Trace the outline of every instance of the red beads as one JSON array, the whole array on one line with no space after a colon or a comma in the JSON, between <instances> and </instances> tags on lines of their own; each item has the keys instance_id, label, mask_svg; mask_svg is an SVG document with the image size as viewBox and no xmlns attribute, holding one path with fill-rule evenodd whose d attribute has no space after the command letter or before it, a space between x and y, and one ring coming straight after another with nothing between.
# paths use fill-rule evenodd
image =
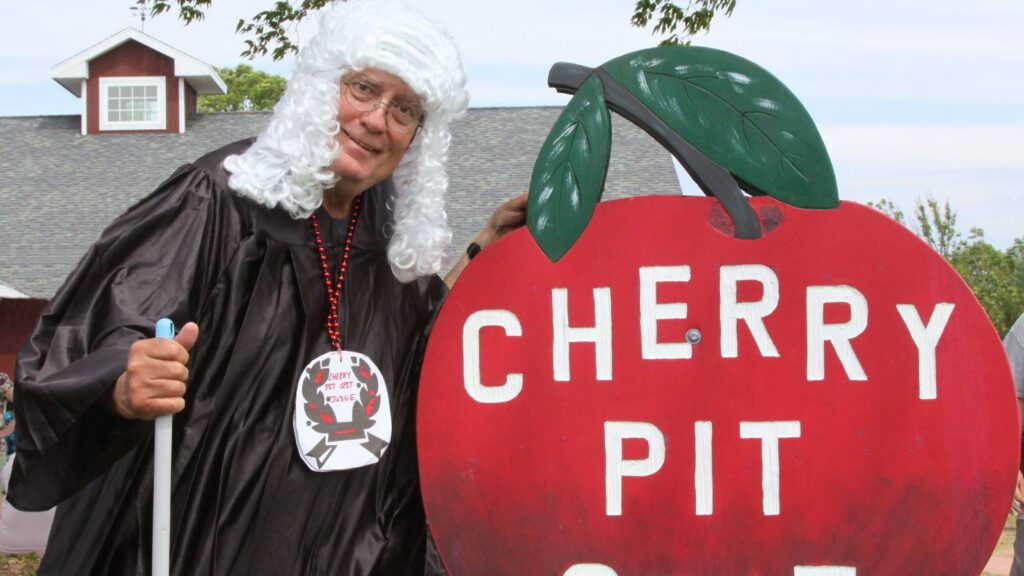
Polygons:
<instances>
[{"instance_id":1,"label":"red beads","mask_svg":"<svg viewBox=\"0 0 1024 576\"><path fill-rule=\"evenodd\" d=\"M320 259L328 301L327 330L331 342L338 352L342 352L340 336L340 325L338 313L338 304L341 298L352 242L361 204L361 196L357 196L352 205L352 210L338 274L337 282L332 282L330 271L316 216L314 213L311 217L314 235Z\"/></svg>"}]
</instances>

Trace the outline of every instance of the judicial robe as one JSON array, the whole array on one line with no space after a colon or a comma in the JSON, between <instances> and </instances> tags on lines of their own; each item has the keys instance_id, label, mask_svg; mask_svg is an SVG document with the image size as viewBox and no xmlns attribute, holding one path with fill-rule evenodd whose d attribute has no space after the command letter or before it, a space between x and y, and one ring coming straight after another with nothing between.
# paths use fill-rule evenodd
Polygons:
<instances>
[{"instance_id":1,"label":"judicial robe","mask_svg":"<svg viewBox=\"0 0 1024 576\"><path fill-rule=\"evenodd\" d=\"M343 348L367 355L379 368L389 396L393 435L379 462L354 469L322 473L312 471L299 457L292 426L297 384L308 362L332 349L326 333L327 297L310 222L256 204L229 191L222 159L245 150L251 140L227 146L175 171L157 190L112 223L56 294L18 357L18 454L9 497L18 508L42 511L60 502L40 574L142 574L150 572L153 467L152 422L123 420L103 405L124 368L131 342L152 336L155 320L197 321L201 332L190 356L185 410L174 416L171 565L173 574L378 575L423 574L426 528L418 482L414 421L419 367L429 321L447 290L436 275L403 285L394 278L386 258L390 180L364 193L340 307ZM342 238L326 212L317 215L326 240Z\"/></svg>"}]
</instances>

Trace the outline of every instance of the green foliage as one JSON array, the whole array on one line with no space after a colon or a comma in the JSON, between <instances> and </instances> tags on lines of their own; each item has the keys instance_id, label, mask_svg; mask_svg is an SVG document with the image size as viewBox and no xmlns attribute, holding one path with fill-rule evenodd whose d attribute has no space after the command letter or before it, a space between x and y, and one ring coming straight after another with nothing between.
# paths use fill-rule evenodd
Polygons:
<instances>
[{"instance_id":1,"label":"green foliage","mask_svg":"<svg viewBox=\"0 0 1024 576\"><path fill-rule=\"evenodd\" d=\"M240 64L234 68L217 68L227 87L226 95L200 96L198 100L198 112L231 112L268 110L272 108L284 93L286 82L283 77L256 70L246 64Z\"/></svg>"},{"instance_id":2,"label":"green foliage","mask_svg":"<svg viewBox=\"0 0 1024 576\"><path fill-rule=\"evenodd\" d=\"M236 26L236 33L249 34L254 36L255 40L245 39L246 50L242 51L242 56L253 58L268 54L268 46L275 44L272 54L274 60L280 60L290 52L297 52L298 48L291 40L288 35L288 28L304 19L310 12L318 10L328 4L330 0L303 0L298 8L294 8L288 2L280 0L275 3L274 8L257 13L249 22L241 18Z\"/></svg>"},{"instance_id":3,"label":"green foliage","mask_svg":"<svg viewBox=\"0 0 1024 576\"><path fill-rule=\"evenodd\" d=\"M1011 246L1007 251L1007 255L1016 272L1015 281L1024 291L1024 237L1015 240Z\"/></svg>"},{"instance_id":4,"label":"green foliage","mask_svg":"<svg viewBox=\"0 0 1024 576\"><path fill-rule=\"evenodd\" d=\"M652 34L669 34L660 45L688 45L691 37L700 32L707 32L716 13L731 15L737 0L691 0L684 9L674 2L663 0L638 0L631 21L634 26L642 28L654 21ZM289 53L297 51L297 46L289 36L292 27L303 20L310 14L328 5L333 0L302 0L297 7L288 1L276 0L272 7L258 12L250 19L239 19L235 32L251 36L243 41L246 47L241 55L250 59L270 53L275 60L280 60ZM212 5L213 0L155 0L152 12L155 16L177 8L179 17L186 25L204 18L206 10Z\"/></svg>"},{"instance_id":5,"label":"green foliage","mask_svg":"<svg viewBox=\"0 0 1024 576\"><path fill-rule=\"evenodd\" d=\"M249 35L253 38L243 40L246 48L240 55L251 59L271 53L274 60L280 60L291 52L297 52L297 45L291 41L289 34L292 27L310 14L329 4L332 0L302 0L296 8L289 1L279 0L274 3L273 7L256 13L250 20L240 19L236 26L236 32ZM152 11L154 16L170 11L172 5L177 7L179 17L186 25L203 18L207 9L211 6L213 0L157 0Z\"/></svg>"},{"instance_id":6,"label":"green foliage","mask_svg":"<svg viewBox=\"0 0 1024 576\"><path fill-rule=\"evenodd\" d=\"M961 234L956 227L956 215L947 200L941 208L934 198L929 197L924 201L918 200L915 207L915 218L919 227L918 234L941 255L948 260L960 249L965 245Z\"/></svg>"},{"instance_id":7,"label":"green foliage","mask_svg":"<svg viewBox=\"0 0 1024 576\"><path fill-rule=\"evenodd\" d=\"M901 209L894 204L890 199L882 199L877 202L868 201L867 205L880 211L892 218L902 225L906 226L905 217Z\"/></svg>"},{"instance_id":8,"label":"green foliage","mask_svg":"<svg viewBox=\"0 0 1024 576\"><path fill-rule=\"evenodd\" d=\"M1000 251L984 240L983 232L979 229L974 229L968 242L963 242L957 250L949 256L949 261L974 292L1000 335L1005 334L1024 309L1024 288L1020 283L1021 270L1016 266L1009 254Z\"/></svg>"},{"instance_id":9,"label":"green foliage","mask_svg":"<svg viewBox=\"0 0 1024 576\"><path fill-rule=\"evenodd\" d=\"M172 3L177 4L179 12L179 18L186 24L202 20L205 15L205 10L211 5L213 0L176 0L176 2L172 2L168 0L156 0L152 9L152 15L155 16L170 10Z\"/></svg>"},{"instance_id":10,"label":"green foliage","mask_svg":"<svg viewBox=\"0 0 1024 576\"><path fill-rule=\"evenodd\" d=\"M730 17L737 0L690 0L684 9L675 2L664 0L637 0L634 14L630 20L635 27L643 28L654 22L652 34L669 34L659 45L663 46L676 45L689 45L691 37L701 32L707 32L716 13L721 12Z\"/></svg>"},{"instance_id":11,"label":"green foliage","mask_svg":"<svg viewBox=\"0 0 1024 576\"><path fill-rule=\"evenodd\" d=\"M918 235L949 262L970 287L982 305L999 334L1004 335L1016 319L1024 310L1024 237L1016 239L1007 251L1001 251L987 242L981 228L973 228L965 239L956 226L957 216L948 201L940 205L933 197L917 201L914 212ZM870 206L880 210L905 225L904 213L889 200L883 199L876 203L869 202Z\"/></svg>"}]
</instances>

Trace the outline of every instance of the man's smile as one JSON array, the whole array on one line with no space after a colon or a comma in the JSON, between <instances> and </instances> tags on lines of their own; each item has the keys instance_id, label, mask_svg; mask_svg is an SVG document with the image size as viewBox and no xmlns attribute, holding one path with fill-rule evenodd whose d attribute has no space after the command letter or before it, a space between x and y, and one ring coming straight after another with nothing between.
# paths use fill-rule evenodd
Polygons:
<instances>
[{"instance_id":1,"label":"man's smile","mask_svg":"<svg viewBox=\"0 0 1024 576\"><path fill-rule=\"evenodd\" d=\"M380 153L381 149L373 147L352 136L348 131L342 129L342 131L349 140L358 146L367 151L373 153Z\"/></svg>"}]
</instances>

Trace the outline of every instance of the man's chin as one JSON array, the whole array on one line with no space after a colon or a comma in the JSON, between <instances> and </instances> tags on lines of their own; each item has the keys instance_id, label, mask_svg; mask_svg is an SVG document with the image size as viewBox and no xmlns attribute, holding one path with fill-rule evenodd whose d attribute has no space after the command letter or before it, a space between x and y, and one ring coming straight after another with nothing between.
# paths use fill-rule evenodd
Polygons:
<instances>
[{"instance_id":1,"label":"man's chin","mask_svg":"<svg viewBox=\"0 0 1024 576\"><path fill-rule=\"evenodd\" d=\"M335 165L333 168L335 174L339 177L339 181L356 182L370 178L370 171L364 169L360 162L354 162L350 156L345 163L339 166Z\"/></svg>"}]
</instances>

